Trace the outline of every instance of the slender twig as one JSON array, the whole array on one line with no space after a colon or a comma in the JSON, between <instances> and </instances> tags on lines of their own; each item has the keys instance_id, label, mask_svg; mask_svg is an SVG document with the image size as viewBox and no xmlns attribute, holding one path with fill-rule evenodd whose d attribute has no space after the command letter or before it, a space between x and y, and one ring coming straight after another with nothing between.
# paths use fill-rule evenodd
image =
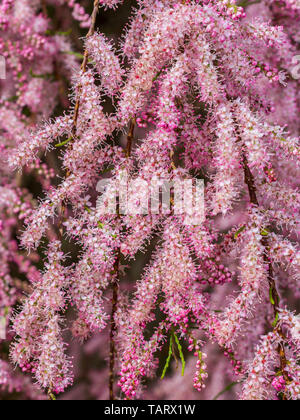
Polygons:
<instances>
[{"instance_id":1,"label":"slender twig","mask_svg":"<svg viewBox=\"0 0 300 420\"><path fill-rule=\"evenodd\" d=\"M135 119L132 119L130 123L129 132L128 131L127 141L126 152L126 156L128 159L131 155L132 145L134 135L134 131L136 123Z\"/></svg>"},{"instance_id":2,"label":"slender twig","mask_svg":"<svg viewBox=\"0 0 300 420\"><path fill-rule=\"evenodd\" d=\"M47 7L45 0L41 0L41 4L43 13L46 17L48 16Z\"/></svg>"}]
</instances>

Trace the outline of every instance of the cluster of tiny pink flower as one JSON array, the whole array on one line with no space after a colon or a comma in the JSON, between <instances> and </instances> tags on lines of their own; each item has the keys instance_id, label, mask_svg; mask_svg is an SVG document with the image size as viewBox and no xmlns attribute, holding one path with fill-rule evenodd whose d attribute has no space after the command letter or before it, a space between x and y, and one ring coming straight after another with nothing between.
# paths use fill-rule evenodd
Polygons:
<instances>
[{"instance_id":1,"label":"cluster of tiny pink flower","mask_svg":"<svg viewBox=\"0 0 300 420\"><path fill-rule=\"evenodd\" d=\"M88 16L77 0L4 0L0 6L0 53L7 61L7 78L0 86L0 313L6 328L12 321L14 341L11 347L11 359L24 373L29 372L50 395L63 392L73 381L72 364L62 332L68 306L74 307L77 316L71 329L73 335L82 340L111 326L110 384L113 380L116 358L120 366L119 386L127 399L140 397L145 377L155 374L164 345L170 337L170 357L178 350L182 360L185 346L198 357L193 386L200 392L208 375L202 341L193 338L193 331L219 347L243 382L241 399L299 399L299 317L284 307L295 299L286 291L298 289L300 260L297 244L299 201L299 82L285 77L298 49L300 9L296 0L286 0L280 4L265 0L260 5L267 22L257 18L250 5L244 8L225 0L189 1L167 0L140 0L119 45L98 31L96 18L100 7L115 9L122 0L95 0L92 16ZM154 252L139 281L120 284L126 259L134 263L153 240ZM198 177L204 178L204 209L195 209L191 190L184 192L185 214L179 212L177 185ZM55 26L62 20L64 30L73 25L90 28L83 44L83 61L80 68L67 31L59 32ZM14 378L0 359L0 384L14 388ZM157 192L139 213L141 197L149 185ZM68 244L76 256L69 265L62 251ZM41 274L42 246L47 243L47 261ZM20 310L15 310L22 290L28 293ZM128 201L124 207L121 188L125 185ZM38 203L35 198L41 187L44 193ZM18 244L31 252L25 257ZM67 18L57 18L62 7ZM165 182L175 186L166 192ZM168 195L169 204L159 202ZM156 204L158 212L147 212ZM102 183L107 185L98 197ZM68 99L67 88L70 83L71 93ZM191 223L197 215L199 223Z\"/></svg>"}]
</instances>

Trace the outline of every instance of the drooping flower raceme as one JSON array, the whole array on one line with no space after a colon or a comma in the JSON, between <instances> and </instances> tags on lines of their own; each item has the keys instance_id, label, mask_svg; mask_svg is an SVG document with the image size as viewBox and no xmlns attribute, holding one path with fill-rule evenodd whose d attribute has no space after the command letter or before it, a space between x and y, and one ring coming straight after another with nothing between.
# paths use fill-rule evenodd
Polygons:
<instances>
[{"instance_id":1,"label":"drooping flower raceme","mask_svg":"<svg viewBox=\"0 0 300 420\"><path fill-rule=\"evenodd\" d=\"M91 16L77 1L47 0L41 1L7 0L1 3L0 34L0 52L7 62L7 79L0 85L0 261L0 321L13 327L9 337L11 362L24 372L14 375L6 360L0 360L0 387L10 390L21 389L30 399L34 392L28 379L29 373L50 398L67 390L73 383L73 363L68 350L67 329L81 341L109 330L109 396L129 399L143 396L145 377L166 376L173 357L185 372L185 356L192 353L190 387L205 392L214 373L208 345L221 350L218 357L226 356L232 367L229 374L227 361L218 363L222 372L240 384L239 397L244 400L299 399L299 318L288 308L297 302L286 292L298 290L299 258L297 235L299 228L299 82L287 76L299 45L299 28L292 21L300 21L297 2L285 1L282 5L266 0L260 6L266 19L257 18L252 6L243 8L229 2L216 1L139 0L121 40L111 39L98 28L97 15L100 9L116 9L121 1L95 0ZM79 28L88 28L80 53L73 51ZM153 252L143 269L141 251ZM65 10L65 18L58 18L60 10ZM197 190L201 178L204 190ZM28 295L20 301L23 291Z\"/></svg>"}]
</instances>

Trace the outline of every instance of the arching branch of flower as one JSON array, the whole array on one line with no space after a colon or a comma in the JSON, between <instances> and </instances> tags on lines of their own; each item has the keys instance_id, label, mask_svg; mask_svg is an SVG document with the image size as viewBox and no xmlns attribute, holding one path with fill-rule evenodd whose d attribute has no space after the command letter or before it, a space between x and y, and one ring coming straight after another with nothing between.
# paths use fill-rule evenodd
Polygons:
<instances>
[{"instance_id":1,"label":"arching branch of flower","mask_svg":"<svg viewBox=\"0 0 300 420\"><path fill-rule=\"evenodd\" d=\"M119 281L121 252L121 249L119 248L116 253L116 260L114 266L114 278L112 286L112 305L110 327L110 343L109 378L109 394L110 400L115 400L114 390L115 378L115 364L116 348L115 339L117 332L117 326L115 318L118 307ZM127 159L130 159L131 155L134 138L134 132L136 124L136 120L132 118L129 125L129 131L128 131L126 144L125 153ZM119 203L117 203L117 214L119 220L120 218Z\"/></svg>"},{"instance_id":2,"label":"arching branch of flower","mask_svg":"<svg viewBox=\"0 0 300 420\"><path fill-rule=\"evenodd\" d=\"M77 91L77 96L74 109L73 118L72 135L70 139L68 139L67 148L71 148L73 142L76 135L77 129L77 125L79 114L81 95L82 87L83 86L79 85ZM85 38L91 37L95 32L96 28L96 21L99 9L99 0L94 0L94 4L93 11L91 17L91 21L89 30ZM66 208L66 204L63 202L61 206L61 213L62 217L60 218L58 226L61 236L63 236L63 232L62 225L64 216L65 218ZM86 73L89 56L87 49L85 49L84 53L84 57L81 66L81 72ZM71 170L67 168L66 175L67 179L71 174Z\"/></svg>"},{"instance_id":3,"label":"arching branch of flower","mask_svg":"<svg viewBox=\"0 0 300 420\"><path fill-rule=\"evenodd\" d=\"M275 317L275 322L277 322L280 307L279 306L280 298L275 283L272 264L270 260L269 253L269 244L268 237L264 236L261 241L263 246L265 250L264 254L264 258L265 262L268 267L268 281L270 289L270 295ZM256 186L254 177L248 163L248 160L244 150L242 152L242 160L246 186L247 184L251 204L258 207L259 203L257 196ZM281 371L286 383L289 383L289 378L286 372L287 361L285 351L285 337L281 327L278 326L274 328L283 340L278 346L277 351L280 359ZM242 145L242 140L237 128L236 128L238 136L239 141ZM282 399L285 400L287 399L284 393Z\"/></svg>"},{"instance_id":4,"label":"arching branch of flower","mask_svg":"<svg viewBox=\"0 0 300 420\"><path fill-rule=\"evenodd\" d=\"M63 328L71 319L70 333L82 343L94 334L105 330L109 337L96 335L110 353L104 380L108 386L97 390L98 396L117 399L116 370L120 365L118 386L126 399L141 398L145 378L155 373L166 342L170 343L165 373L173 355L185 365L185 349L195 355L195 360L189 360L180 387L188 387L189 368L195 369L193 387L207 398L212 381L207 374L223 376L228 367L227 360L209 357L207 369L204 361L209 343L218 345L232 365L230 374L237 375L242 383L241 399L297 399L299 394L298 370L299 318L284 304L295 306L300 259L295 239L300 196L298 177L299 134L297 81L288 80L285 92L281 86L295 51L294 17L300 10L291 12L285 2L279 5L262 0L259 9L273 17L278 16L278 28L258 18L253 6L246 12L234 2L162 1L139 1L121 40L99 32L95 27L99 7L116 9L121 0L92 0L93 12L90 17L77 0L38 0L4 0L0 6L0 33L8 50L7 63L14 76L6 80L7 88L0 95L0 178L0 285L0 322L7 321L19 302L19 291L15 292L14 270L10 266L15 262L32 287L11 323L15 337L11 346L11 359L26 373L30 373L50 398L67 390L74 378L72 360ZM137 282L123 281L123 261L127 258L139 266L142 251L149 251L151 257ZM38 204L33 186L25 187L29 204L24 203L22 185L13 171L22 168L41 186L43 193ZM60 75L71 88L71 107L60 93ZM19 242L33 257L23 257L14 239L24 229ZM127 192L127 212L123 212L125 194L121 194L129 171L130 180ZM72 42L86 32L84 46L74 43L83 54L73 51ZM43 273L38 271L44 257L40 247L45 240L48 244ZM204 201L205 211L196 208L195 191ZM126 130L127 134L121 147L113 138ZM204 178L205 189L198 194L198 179ZM133 208L143 209L148 205L150 211L137 215ZM272 328L266 335L266 319L271 320ZM40 159L41 152L59 150ZM71 251L67 261L62 244ZM51 120L57 112L68 107L63 114ZM0 389L3 364L0 359ZM69 11L62 19L60 10ZM8 93L18 99L7 100ZM193 338L189 330L198 330ZM119 197L116 189L121 181Z\"/></svg>"}]
</instances>

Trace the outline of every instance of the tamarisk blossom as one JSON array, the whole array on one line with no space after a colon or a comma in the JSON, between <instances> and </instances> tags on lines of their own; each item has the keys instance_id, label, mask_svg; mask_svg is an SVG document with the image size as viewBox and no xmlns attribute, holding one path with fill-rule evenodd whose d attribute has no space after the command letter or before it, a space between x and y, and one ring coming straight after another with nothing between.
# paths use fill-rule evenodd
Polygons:
<instances>
[{"instance_id":1,"label":"tamarisk blossom","mask_svg":"<svg viewBox=\"0 0 300 420\"><path fill-rule=\"evenodd\" d=\"M260 139L265 135L259 131L259 123L251 113L248 107L244 104L237 100L236 107L236 117L239 122L241 137L245 146L249 165L251 167L255 166L263 170L265 166L269 166L268 165L270 158L268 154L268 149L265 147Z\"/></svg>"},{"instance_id":2,"label":"tamarisk blossom","mask_svg":"<svg viewBox=\"0 0 300 420\"><path fill-rule=\"evenodd\" d=\"M99 154L95 153L95 148L106 135L110 134L111 130L111 125L103 113L101 112L99 95L93 81L94 80L91 72L81 73L78 83L82 86L81 91L82 98L80 120L82 129L77 131L77 135L85 135L85 141L74 141L73 147L64 155L64 164L68 170L72 171L70 176L65 179L59 187L49 192L47 198L43 201L38 209L32 214L27 222L28 227L22 236L22 242L25 247L29 248L36 247L39 243L47 228L47 220L51 217L55 217L55 211L67 200L75 200L79 193L87 189L89 182L93 181L93 174L99 165L100 159ZM94 118L90 119L91 112L97 109L97 113ZM33 151L29 151L30 154L34 157ZM90 171L88 177L85 175ZM67 121L70 122L70 117Z\"/></svg>"},{"instance_id":3,"label":"tamarisk blossom","mask_svg":"<svg viewBox=\"0 0 300 420\"><path fill-rule=\"evenodd\" d=\"M286 309L282 309L279 313L279 317L278 322L283 325L288 329L288 331L290 338L291 343L294 347L296 351L298 351L300 342L299 343L300 335L300 319L299 315L296 315Z\"/></svg>"},{"instance_id":4,"label":"tamarisk blossom","mask_svg":"<svg viewBox=\"0 0 300 420\"><path fill-rule=\"evenodd\" d=\"M189 60L189 64L193 71L196 85L199 91L200 97L204 102L219 101L224 92L223 87L219 82L218 77L218 72L214 65L214 61L216 57L211 51L210 45L205 36L193 36L190 45L191 48L188 54Z\"/></svg>"},{"instance_id":5,"label":"tamarisk blossom","mask_svg":"<svg viewBox=\"0 0 300 420\"><path fill-rule=\"evenodd\" d=\"M108 285L113 281L116 249L119 247L119 238L117 225L112 229L112 222L109 226L107 219L103 225L94 213L87 216L89 222L87 228L82 227L78 229L77 221L71 221L66 222L68 233L74 237L79 237L79 242L83 242L84 252L80 261L76 267L72 277L71 294L73 300L79 312L79 318L85 322L89 326L91 330L101 330L105 327L108 317L104 310L103 294ZM101 249L97 244L101 241Z\"/></svg>"},{"instance_id":6,"label":"tamarisk blossom","mask_svg":"<svg viewBox=\"0 0 300 420\"><path fill-rule=\"evenodd\" d=\"M29 227L23 232L21 240L23 246L29 249L36 248L39 244L43 236L47 230L47 223L50 218L54 218L56 210L62 203L64 199L69 198L75 199L79 191L84 187L84 180L74 176L71 176L65 180L57 190L53 190L49 192L48 197L40 206L38 209L33 212L26 221Z\"/></svg>"},{"instance_id":7,"label":"tamarisk blossom","mask_svg":"<svg viewBox=\"0 0 300 420\"><path fill-rule=\"evenodd\" d=\"M15 373L9 363L4 361L0 360L0 389L9 393L14 393L12 392L21 393L28 399L31 400L46 400L46 396L40 390L37 385L32 384L28 378L19 373Z\"/></svg>"},{"instance_id":8,"label":"tamarisk blossom","mask_svg":"<svg viewBox=\"0 0 300 420\"><path fill-rule=\"evenodd\" d=\"M218 169L213 181L215 192L213 199L214 208L212 210L212 214L218 214L221 210L224 214L232 208L234 202L238 197L239 192L238 190L240 174L240 157L237 142L234 131L234 124L229 103L217 108L216 116L217 120L216 129L216 134L218 138L215 145L215 160L214 165Z\"/></svg>"},{"instance_id":9,"label":"tamarisk blossom","mask_svg":"<svg viewBox=\"0 0 300 420\"><path fill-rule=\"evenodd\" d=\"M204 382L206 378L207 380L208 375L205 371L207 367L204 361L207 357L206 353L199 352L196 367L196 373L194 379L194 387L197 391L201 391L205 386Z\"/></svg>"},{"instance_id":10,"label":"tamarisk blossom","mask_svg":"<svg viewBox=\"0 0 300 420\"><path fill-rule=\"evenodd\" d=\"M190 16L191 10L185 6L179 6L179 9L170 9L155 16L149 25L149 27L144 36L144 42L139 49L140 58L129 75L127 82L122 90L121 99L119 105L119 114L121 121L128 122L128 116L132 117L142 108L146 101L146 95L151 88L153 80L157 74L169 60L173 58L180 45L183 41L185 32L189 26ZM165 37L165 32L169 32L169 36ZM159 69L157 69L156 63L159 63ZM182 13L184 9L186 13ZM155 37L152 36L155 32Z\"/></svg>"},{"instance_id":11,"label":"tamarisk blossom","mask_svg":"<svg viewBox=\"0 0 300 420\"><path fill-rule=\"evenodd\" d=\"M0 284L0 306L1 328L1 339L4 339L7 333L8 321L11 314L13 305L16 303L18 293L16 287L14 287L12 276L10 274L9 263L11 258L11 254L10 250L6 248L5 240L10 233L10 229L5 229L1 225L0 249L1 255L0 259L1 263Z\"/></svg>"},{"instance_id":12,"label":"tamarisk blossom","mask_svg":"<svg viewBox=\"0 0 300 420\"><path fill-rule=\"evenodd\" d=\"M69 7L73 9L72 11L72 15L74 19L80 22L80 26L83 28L89 28L90 26L90 16L87 14L82 6L74 0L65 0L68 6Z\"/></svg>"},{"instance_id":13,"label":"tamarisk blossom","mask_svg":"<svg viewBox=\"0 0 300 420\"><path fill-rule=\"evenodd\" d=\"M184 227L184 235L189 246L191 252L197 255L199 262L198 270L201 283L205 285L210 284L220 284L231 283L234 273L230 272L229 268L224 266L222 263L223 252L215 243L216 236L210 231L208 226L203 225L197 226L190 226L188 225Z\"/></svg>"},{"instance_id":14,"label":"tamarisk blossom","mask_svg":"<svg viewBox=\"0 0 300 420\"><path fill-rule=\"evenodd\" d=\"M287 239L283 239L283 238L272 233L270 244L270 254L273 262L283 268L289 273L288 278L288 282L290 286L295 293L298 294L298 290L297 285L299 281L299 272L300 256L299 252L294 245Z\"/></svg>"},{"instance_id":15,"label":"tamarisk blossom","mask_svg":"<svg viewBox=\"0 0 300 420\"><path fill-rule=\"evenodd\" d=\"M102 86L105 91L112 96L119 91L122 82L122 78L124 74L124 70L121 68L119 60L114 51L112 46L105 38L101 33L97 33L90 37L86 41L86 48L90 56L95 63L98 73L101 77Z\"/></svg>"},{"instance_id":16,"label":"tamarisk blossom","mask_svg":"<svg viewBox=\"0 0 300 420\"><path fill-rule=\"evenodd\" d=\"M134 258L138 251L142 251L146 249L147 244L150 241L155 229L158 229L160 225L162 220L159 215L151 215L143 216L137 215L134 221L130 216L123 219L124 223L125 223L128 230L128 234L124 239L121 244L121 251L124 256Z\"/></svg>"},{"instance_id":17,"label":"tamarisk blossom","mask_svg":"<svg viewBox=\"0 0 300 420\"><path fill-rule=\"evenodd\" d=\"M9 117L9 122L1 121L1 161L8 161L11 169L4 165L0 194L0 208L7 198L17 202L16 184L12 177L12 168L29 170L37 159L51 160L44 152L50 151L62 180L47 185L42 200L31 211L32 199L19 211L27 226L21 237L21 245L31 251L36 250L44 237L50 239L46 272L32 285L33 289L13 323L16 335L11 358L25 371L31 371L40 385L51 393L62 392L72 383L71 363L66 354L60 326L68 301L76 307L77 317L72 328L73 334L82 339L110 324L110 387L112 398L115 361L120 361L119 387L127 399L140 397L144 379L156 374L163 347L172 337L187 346L197 359L193 385L200 392L208 373L202 350L203 343L194 336L194 332L219 346L232 365L232 371L244 379L241 399L296 399L299 385L297 373L298 320L280 304L281 293L297 279L298 249L287 237L296 231L299 194L297 187L299 147L297 122L290 127L280 127L283 117L275 102L279 92L283 92L285 50L289 64L295 51L294 36L288 30L257 19L246 21L244 9L225 1L189 2L141 0L124 35L121 60L113 45L95 26L99 6L114 8L120 1L95 1L91 20L87 18L77 2L50 0L53 6L65 4L74 9L74 16L84 25L89 20L90 28L85 41L82 67L73 70L65 64L64 44L59 35L48 35L49 18L36 16L40 2L23 2L25 21L35 18L33 28L25 31L20 23L22 1L2 6L18 30L11 27L10 19L3 19L3 39L0 43L0 53L6 48L11 75L2 97L1 115ZM201 213L191 205L185 214L176 214L177 183L204 177L206 214L197 225L184 223ZM119 286L124 257L134 261L153 237L160 240L140 280ZM56 74L57 63L62 63L63 75L71 74L71 106L64 114L45 124L59 98L58 86L62 77L47 78ZM148 202L142 206L141 193L149 188L163 191L165 181L175 185L168 204L158 204L159 211L148 215ZM8 286L0 284L11 312L16 298L13 288L5 242L14 232L4 231L3 265ZM68 267L60 250L62 241L80 248L74 263ZM291 116L298 111L296 82L287 79ZM126 204L132 213L124 212L120 188L125 182L129 198ZM107 186L98 200L98 184L109 177ZM287 282L277 264L294 274ZM46 104L41 91L55 92ZM213 300L222 287L224 291L222 302ZM8 106L12 94L18 97L16 104ZM32 62L41 57L41 72ZM24 116L24 106L30 109L30 117ZM113 308L108 316L108 296ZM253 322L260 330L253 334ZM244 333L246 345L239 344ZM227 305L224 297L233 296ZM240 289L235 296L236 280ZM247 372L242 368L247 360Z\"/></svg>"},{"instance_id":18,"label":"tamarisk blossom","mask_svg":"<svg viewBox=\"0 0 300 420\"><path fill-rule=\"evenodd\" d=\"M117 5L118 5L124 1L122 0L100 0L100 2L99 2L102 7L107 8L113 8L113 9L117 7Z\"/></svg>"},{"instance_id":19,"label":"tamarisk blossom","mask_svg":"<svg viewBox=\"0 0 300 420\"><path fill-rule=\"evenodd\" d=\"M41 387L47 389L53 393L60 393L72 383L72 376L70 370L71 366L71 362L64 352L65 348L61 333L59 312L66 310L66 300L65 291L68 287L67 270L61 265L64 258L60 248L59 242L54 242L50 244L48 254L48 261L45 265L46 269L40 284L36 284L33 292L24 302L21 312L16 315L13 322L13 328L18 338L12 347L11 352L11 357L14 363L19 364L23 371L29 371L33 373Z\"/></svg>"},{"instance_id":20,"label":"tamarisk blossom","mask_svg":"<svg viewBox=\"0 0 300 420\"><path fill-rule=\"evenodd\" d=\"M299 395L300 388L299 377L299 369L296 364L293 354L290 352L290 358L283 368L278 359L278 353L276 349L280 345L281 338L276 327L273 332L263 337L260 344L257 346L255 358L249 367L248 374L248 378L243 385L243 392L241 398L248 400L254 400L271 399L274 389L278 392L285 392L289 399L297 400ZM295 346L293 352L299 352L299 317L286 310L280 310L277 326L281 324L286 326L290 335L289 339L292 346ZM281 369L277 373L276 368L281 365Z\"/></svg>"},{"instance_id":21,"label":"tamarisk blossom","mask_svg":"<svg viewBox=\"0 0 300 420\"><path fill-rule=\"evenodd\" d=\"M270 126L265 123L266 134L273 144L274 148L277 153L281 153L283 157L290 158L298 165L299 163L299 155L300 151L299 146L299 140L296 138L289 135L284 131L282 127L274 126Z\"/></svg>"},{"instance_id":22,"label":"tamarisk blossom","mask_svg":"<svg viewBox=\"0 0 300 420\"><path fill-rule=\"evenodd\" d=\"M261 217L254 212L250 217L249 227L244 234L244 239L245 243L241 258L240 277L240 281L241 291L225 310L221 317L216 334L220 344L233 344L236 335L242 327L242 323L246 321L254 310L256 302L259 302L261 294L263 294L267 284L267 270L263 256L264 250L261 241L262 237L261 232L263 228Z\"/></svg>"},{"instance_id":23,"label":"tamarisk blossom","mask_svg":"<svg viewBox=\"0 0 300 420\"><path fill-rule=\"evenodd\" d=\"M287 339L289 343L290 347L290 351L288 361L285 368L284 377L284 389L286 389L287 397L292 400L296 400L299 398L300 390L300 373L298 363L298 359L300 343L300 317L291 312L286 309L282 309L279 313L278 320L278 325L282 326L284 330L287 330Z\"/></svg>"},{"instance_id":24,"label":"tamarisk blossom","mask_svg":"<svg viewBox=\"0 0 300 420\"><path fill-rule=\"evenodd\" d=\"M72 122L69 116L61 117L57 118L54 123L47 124L42 128L36 132L32 133L26 138L22 139L18 145L18 150L17 154L11 154L9 158L9 163L11 167L19 167L27 165L35 160L38 152L42 149L49 150L53 141L58 139L66 134L68 135L70 133Z\"/></svg>"},{"instance_id":25,"label":"tamarisk blossom","mask_svg":"<svg viewBox=\"0 0 300 420\"><path fill-rule=\"evenodd\" d=\"M281 338L275 333L270 333L262 338L260 343L257 347L255 357L249 367L247 380L243 383L243 391L241 397L242 400L266 400L275 399L275 390L272 386L272 380L275 376L275 366L279 363L278 356L276 349Z\"/></svg>"},{"instance_id":26,"label":"tamarisk blossom","mask_svg":"<svg viewBox=\"0 0 300 420\"><path fill-rule=\"evenodd\" d=\"M183 243L183 239L176 227L171 225L165 228L164 235L164 245L157 254L152 264L147 269L141 281L139 282L133 303L129 313L130 324L126 327L130 329L130 337L127 344L123 345L123 351L120 386L127 397L134 397L138 392L141 378L149 373L155 360L155 353L160 347L165 339L164 330L158 329L149 342L145 342L143 338L143 329L147 323L153 320L156 305L159 293L163 292L164 300L158 305L165 314L168 326L170 322L175 326L179 327L182 333L186 332L190 312L198 315L204 303L204 298L196 294L196 270L189 253L189 248ZM172 270L173 260L177 265L177 271ZM119 330L123 331L124 325Z\"/></svg>"}]
</instances>

